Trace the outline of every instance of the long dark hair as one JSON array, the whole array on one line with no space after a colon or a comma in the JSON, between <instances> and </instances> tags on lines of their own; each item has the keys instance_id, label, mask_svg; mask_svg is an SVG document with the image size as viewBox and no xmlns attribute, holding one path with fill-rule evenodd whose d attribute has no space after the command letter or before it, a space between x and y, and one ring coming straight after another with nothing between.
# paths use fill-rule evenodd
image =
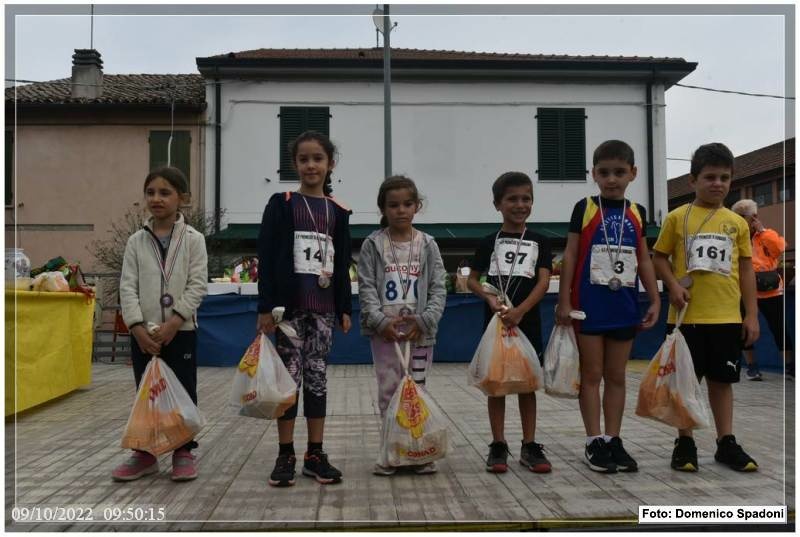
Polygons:
<instances>
[{"instance_id":1,"label":"long dark hair","mask_svg":"<svg viewBox=\"0 0 800 537\"><path fill-rule=\"evenodd\" d=\"M328 136L320 132L308 130L302 133L287 146L291 156L293 166L296 167L295 162L298 149L300 144L307 141L315 141L319 143L325 152L328 158L331 163L335 162L338 154L338 150ZM332 172L329 170L326 175L323 187L323 194L329 197L332 193L332 182L331 178Z\"/></svg>"},{"instance_id":2,"label":"long dark hair","mask_svg":"<svg viewBox=\"0 0 800 537\"><path fill-rule=\"evenodd\" d=\"M175 167L165 166L163 167L155 168L148 174L145 180L143 190L146 190L149 184L158 177L162 178L170 184L181 196L189 193L189 184L183 172Z\"/></svg>"},{"instance_id":3,"label":"long dark hair","mask_svg":"<svg viewBox=\"0 0 800 537\"><path fill-rule=\"evenodd\" d=\"M383 214L386 202L387 194L390 190L408 189L411 193L413 199L420 209L422 205L422 200L416 185L412 179L402 175L396 175L386 178L380 186L377 199L377 205ZM388 226L388 222L385 216L381 216L380 225L383 229Z\"/></svg>"}]
</instances>

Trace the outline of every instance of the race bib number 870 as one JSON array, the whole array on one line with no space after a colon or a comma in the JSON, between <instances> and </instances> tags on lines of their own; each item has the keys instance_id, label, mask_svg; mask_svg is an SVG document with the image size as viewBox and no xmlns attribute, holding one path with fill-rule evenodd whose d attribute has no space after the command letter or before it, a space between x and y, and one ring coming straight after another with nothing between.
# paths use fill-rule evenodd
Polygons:
<instances>
[{"instance_id":1,"label":"race bib number 870","mask_svg":"<svg viewBox=\"0 0 800 537\"><path fill-rule=\"evenodd\" d=\"M314 232L302 231L295 231L294 240L294 249L293 253L294 261L294 269L295 273L321 275L323 255L325 251L327 242L327 259L325 263L325 270L329 273L333 273L334 255L334 248L332 238L326 235Z\"/></svg>"}]
</instances>

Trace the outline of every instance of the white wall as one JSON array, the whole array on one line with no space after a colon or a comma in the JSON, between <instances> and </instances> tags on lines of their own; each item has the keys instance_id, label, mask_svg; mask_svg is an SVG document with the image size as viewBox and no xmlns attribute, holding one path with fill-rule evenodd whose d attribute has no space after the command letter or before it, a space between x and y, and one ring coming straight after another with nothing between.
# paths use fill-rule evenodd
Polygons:
<instances>
[{"instance_id":1,"label":"white wall","mask_svg":"<svg viewBox=\"0 0 800 537\"><path fill-rule=\"evenodd\" d=\"M535 180L533 222L566 222L576 200L597 190L589 174L586 181L539 182L536 175L537 161L536 107L586 107L587 170L591 168L591 153L600 142L614 137L628 142L635 151L639 177L629 188L627 197L647 205L646 117L644 84L556 83L419 83L393 82L393 171L414 178L428 203L416 222L495 222L499 218L491 203L491 184L503 171L516 170L526 172ZM259 223L265 203L273 192L297 189L297 183L280 183L278 177L279 106L330 106L330 134L342 154L334 175L334 195L354 210L351 223L377 223L376 194L383 175L383 87L381 83L356 82L264 82L225 80L222 89L222 203L230 223ZM654 134L657 187L656 203L666 215L666 174L664 158L664 109L656 107L657 126ZM213 206L214 148L214 127L208 127L206 205ZM209 120L215 121L213 85L208 88ZM655 101L663 103L663 87L655 87Z\"/></svg>"}]
</instances>

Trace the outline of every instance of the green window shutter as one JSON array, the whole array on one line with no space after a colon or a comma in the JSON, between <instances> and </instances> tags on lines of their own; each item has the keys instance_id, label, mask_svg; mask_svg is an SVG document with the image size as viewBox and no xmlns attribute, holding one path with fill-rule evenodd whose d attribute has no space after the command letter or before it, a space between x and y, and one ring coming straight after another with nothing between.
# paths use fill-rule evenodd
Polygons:
<instances>
[{"instance_id":1,"label":"green window shutter","mask_svg":"<svg viewBox=\"0 0 800 537\"><path fill-rule=\"evenodd\" d=\"M168 146L170 135L170 131L151 131L149 139L150 151L150 170L159 167L170 165L179 169L183 172L188 180L190 180L190 161L191 137L189 131L174 131L168 162Z\"/></svg>"},{"instance_id":2,"label":"green window shutter","mask_svg":"<svg viewBox=\"0 0 800 537\"><path fill-rule=\"evenodd\" d=\"M295 140L299 135L308 130L313 130L328 135L330 134L330 113L328 107L280 107L280 122L279 150L280 160L280 167L279 171L280 181L296 181L298 178L294 168L289 150L289 144Z\"/></svg>"},{"instance_id":3,"label":"green window shutter","mask_svg":"<svg viewBox=\"0 0 800 537\"><path fill-rule=\"evenodd\" d=\"M560 108L538 108L537 113L538 156L539 162L538 175L540 180L585 180L586 176L585 131L585 109L581 108L570 109Z\"/></svg>"},{"instance_id":4,"label":"green window shutter","mask_svg":"<svg viewBox=\"0 0 800 537\"><path fill-rule=\"evenodd\" d=\"M14 148L13 132L9 130L6 130L5 135L5 205L7 206L12 204L13 198L13 170Z\"/></svg>"}]
</instances>

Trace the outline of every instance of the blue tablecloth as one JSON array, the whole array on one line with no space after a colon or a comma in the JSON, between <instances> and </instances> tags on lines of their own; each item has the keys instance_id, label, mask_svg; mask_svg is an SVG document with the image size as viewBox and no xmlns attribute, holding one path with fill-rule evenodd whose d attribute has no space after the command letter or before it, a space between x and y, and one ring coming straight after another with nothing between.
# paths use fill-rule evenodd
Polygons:
<instances>
[{"instance_id":1,"label":"blue tablecloth","mask_svg":"<svg viewBox=\"0 0 800 537\"><path fill-rule=\"evenodd\" d=\"M257 311L257 296L235 295L206 296L198 312L198 366L231 366L237 364L247 347L254 340ZM448 295L433 357L436 362L470 362L483 330L483 302L472 295ZM353 327L347 335L336 329L329 362L333 364L367 364L372 362L368 339L360 335L359 324L360 309L357 296L353 296ZM632 355L633 359L650 359L657 351L665 336L668 300L664 294L659 323L651 330L640 332L635 339ZM755 348L759 366L764 369L778 369L781 365L781 359L766 323L761 316L761 336ZM543 338L546 345L553 326L553 316L557 294L546 294L540 305ZM794 338L794 288L787 291L787 332ZM643 313L647 306L646 294L641 294L640 303Z\"/></svg>"}]
</instances>

